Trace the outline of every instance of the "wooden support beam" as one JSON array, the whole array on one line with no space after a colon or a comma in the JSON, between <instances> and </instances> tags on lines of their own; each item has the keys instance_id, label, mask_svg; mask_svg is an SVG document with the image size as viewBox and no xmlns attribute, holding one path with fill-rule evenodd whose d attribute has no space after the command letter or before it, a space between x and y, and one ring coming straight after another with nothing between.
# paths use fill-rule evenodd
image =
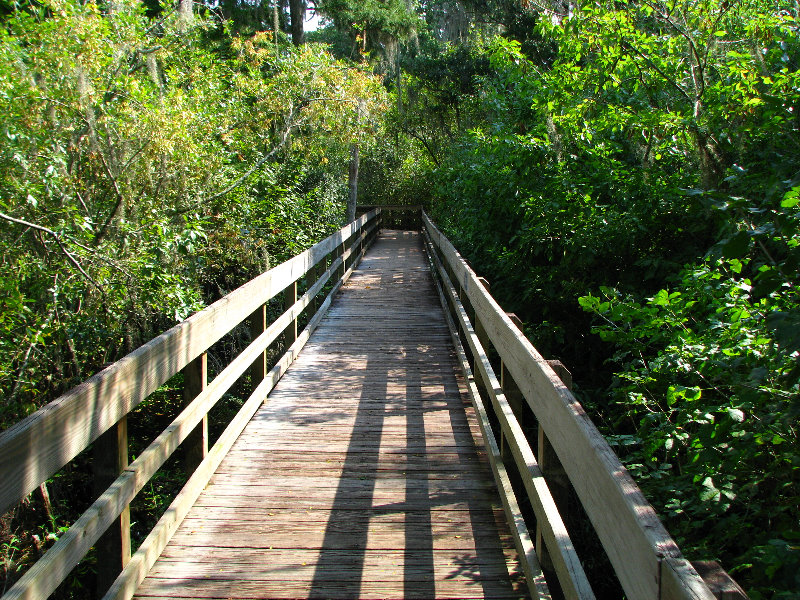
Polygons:
<instances>
[{"instance_id":1,"label":"wooden support beam","mask_svg":"<svg viewBox=\"0 0 800 600\"><path fill-rule=\"evenodd\" d=\"M721 566L717 561L692 561L692 565L707 585L717 600L747 600L748 597L743 589L738 584Z\"/></svg>"},{"instance_id":2,"label":"wooden support beam","mask_svg":"<svg viewBox=\"0 0 800 600\"><path fill-rule=\"evenodd\" d=\"M501 357L500 366L500 381L501 387L517 420L523 428L531 425L522 420L524 399L521 391L506 367L504 362ZM512 321L520 330L520 334L524 334L524 325L517 315L513 313L506 313ZM504 458L508 455L508 446L504 436L501 436L501 452Z\"/></svg>"},{"instance_id":3,"label":"wooden support beam","mask_svg":"<svg viewBox=\"0 0 800 600\"><path fill-rule=\"evenodd\" d=\"M548 439L544 429L540 424L538 428L538 444L537 459L559 513L567 526L571 523L571 516L569 508L570 486L569 479L560 461ZM554 569L552 561L543 539L543 531L541 526L537 523L536 534L536 549L546 576ZM548 360L547 362L560 378L568 389L572 389L572 375L559 360Z\"/></svg>"},{"instance_id":4,"label":"wooden support beam","mask_svg":"<svg viewBox=\"0 0 800 600\"><path fill-rule=\"evenodd\" d=\"M337 252L337 256L342 257L342 263L339 270L337 274L337 279L343 279L344 275L347 270L347 261L345 255L347 248L346 243L343 241L338 248Z\"/></svg>"},{"instance_id":5,"label":"wooden support beam","mask_svg":"<svg viewBox=\"0 0 800 600\"><path fill-rule=\"evenodd\" d=\"M117 519L113 521L106 531L96 542L97 558L97 577L96 588L98 597L102 596L129 562L131 556L130 509L126 505ZM128 466L128 450L127 417L123 417L117 424L109 429L96 440L93 447L94 495L99 496L107 489Z\"/></svg>"},{"instance_id":6,"label":"wooden support beam","mask_svg":"<svg viewBox=\"0 0 800 600\"><path fill-rule=\"evenodd\" d=\"M284 309L287 311L291 309L297 301L297 282L295 281L290 284L284 291ZM298 331L297 326L297 316L295 316L290 324L284 332L284 348L288 349L294 342L297 338Z\"/></svg>"},{"instance_id":7,"label":"wooden support beam","mask_svg":"<svg viewBox=\"0 0 800 600\"><path fill-rule=\"evenodd\" d=\"M572 374L560 360L547 360L548 365L552 368L564 384L567 389L572 390L573 382Z\"/></svg>"},{"instance_id":8,"label":"wooden support beam","mask_svg":"<svg viewBox=\"0 0 800 600\"><path fill-rule=\"evenodd\" d=\"M208 417L206 414L199 424L187 437L183 444L186 450L184 463L186 472L189 476L204 459L208 453ZM188 406L206 387L208 379L207 372L207 353L204 352L184 368L184 407Z\"/></svg>"},{"instance_id":9,"label":"wooden support beam","mask_svg":"<svg viewBox=\"0 0 800 600\"><path fill-rule=\"evenodd\" d=\"M251 340L257 339L267 328L267 306L263 305L253 312L249 318L250 326ZM255 389L263 379L268 369L268 351L266 348L259 357L255 361L250 369L251 383L251 389Z\"/></svg>"},{"instance_id":10,"label":"wooden support beam","mask_svg":"<svg viewBox=\"0 0 800 600\"><path fill-rule=\"evenodd\" d=\"M321 260L314 268L312 271L313 282L316 283L327 269L327 257ZM320 290L314 297L311 304L311 317L317 313L322 301L321 299L322 295Z\"/></svg>"},{"instance_id":11,"label":"wooden support beam","mask_svg":"<svg viewBox=\"0 0 800 600\"><path fill-rule=\"evenodd\" d=\"M473 324L475 332L482 347L488 355L491 344L486 330L481 321L476 314L470 307L468 313ZM479 370L474 368L473 362L473 371L476 383L479 389L483 393L485 398L489 398L486 384L483 379ZM483 285L487 292L490 292L490 285L487 279L479 276L478 281ZM465 303L465 293L462 297L462 303L467 307L471 306L467 300Z\"/></svg>"}]
</instances>

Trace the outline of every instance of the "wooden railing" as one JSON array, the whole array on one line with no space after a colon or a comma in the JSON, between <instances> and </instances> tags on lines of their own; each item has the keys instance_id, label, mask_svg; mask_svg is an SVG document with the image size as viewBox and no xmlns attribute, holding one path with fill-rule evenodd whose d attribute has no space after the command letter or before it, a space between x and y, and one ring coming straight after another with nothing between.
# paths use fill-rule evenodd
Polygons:
<instances>
[{"instance_id":1,"label":"wooden railing","mask_svg":"<svg viewBox=\"0 0 800 600\"><path fill-rule=\"evenodd\" d=\"M357 216L368 212L377 208L381 209L382 228L388 229L405 230L412 230L419 231L422 227L421 214L422 216L422 205L405 205L401 204L379 205L366 204L357 206L356 211Z\"/></svg>"},{"instance_id":2,"label":"wooden railing","mask_svg":"<svg viewBox=\"0 0 800 600\"><path fill-rule=\"evenodd\" d=\"M401 216L384 223L386 209L374 208L314 247L262 275L148 343L0 435L0 514L10 509L90 445L94 445L96 477L105 491L47 552L1 599L46 599L95 543L98 547L98 577L109 589L104 598L130 598L248 421L308 340L341 284L345 282L381 226L396 227L398 222L420 226L480 424L501 498L533 597L550 598L549 586L558 586L566 599L595 597L563 520L565 487L573 488L628 599L710 599L714 596L692 565L683 556L632 479L568 389L567 373L559 364L544 360L521 332L520 327L490 296L487 282L477 276L419 207L389 207ZM181 444L186 448L192 476L136 552L131 557L128 506L141 489ZM129 465L127 458L127 414L180 370L184 375L185 410ZM235 382L249 371L253 391L212 448L208 449L207 414ZM207 381L206 351L221 338L249 319L252 342L211 381ZM522 494L532 508L537 532L531 536L519 500ZM526 433L525 410L538 424L535 453ZM267 302L282 295L284 311L268 323ZM285 351L272 368L268 362L268 349L278 344ZM304 331L298 332L300 315L309 318ZM298 281L306 291L298 297Z\"/></svg>"},{"instance_id":3,"label":"wooden railing","mask_svg":"<svg viewBox=\"0 0 800 600\"><path fill-rule=\"evenodd\" d=\"M486 281L477 276L425 213L422 214L423 236L445 310L487 446L490 461L533 598L550 596L550 587L558 586L565 597L587 599L595 597L562 519L565 510L563 486L572 486L628 599L713 599L715 595L690 562L686 560L621 462L554 369L562 367L544 359L523 334L519 326L490 295ZM511 481L512 470L535 514L536 534L531 536ZM523 415L528 407L538 423L537 452L523 430ZM542 563L549 563L555 577L543 575ZM499 369L494 368L489 354L499 357ZM740 592L741 588L728 578L726 582ZM557 506L554 495L562 500Z\"/></svg>"},{"instance_id":4,"label":"wooden railing","mask_svg":"<svg viewBox=\"0 0 800 600\"><path fill-rule=\"evenodd\" d=\"M0 515L14 506L94 442L100 471L111 472L110 482L99 497L1 599L46 599L96 543L103 544L103 551L98 552L99 575L106 573L111 586L105 598L130 598L237 437L302 348L330 304L334 293L346 281L380 228L381 210L377 207L310 249L265 273L146 344L0 435ZM189 480L134 555L130 557L129 504L181 443L191 445L189 457L196 467ZM186 407L174 420L131 464L127 464L126 417L135 407L182 369L184 373ZM207 441L207 415L228 390L249 370L253 392L210 450ZM211 381L207 382L206 353L211 346L249 318L253 341ZM267 302L283 293L285 311L268 324ZM286 353L268 370L268 348L281 341ZM309 317L307 326L298 334L298 321L303 314ZM307 289L298 299L298 282L302 279Z\"/></svg>"}]
</instances>

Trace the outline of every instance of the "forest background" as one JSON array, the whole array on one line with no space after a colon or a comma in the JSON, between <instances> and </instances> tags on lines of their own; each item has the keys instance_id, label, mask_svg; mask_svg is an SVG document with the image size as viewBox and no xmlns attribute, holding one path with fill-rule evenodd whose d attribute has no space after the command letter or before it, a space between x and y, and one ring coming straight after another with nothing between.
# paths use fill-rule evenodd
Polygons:
<instances>
[{"instance_id":1,"label":"forest background","mask_svg":"<svg viewBox=\"0 0 800 600\"><path fill-rule=\"evenodd\" d=\"M501 305L523 317L527 334L544 355L562 360L574 374L576 393L691 559L718 559L755 598L800 598L800 448L798 444L800 353L800 98L798 2L764 0L600 0L584 4L554 0L297 0L158 3L154 0L3 2L0 47L0 426L3 430L177 321L322 238L342 224L354 202L423 204L480 274L486 274ZM91 485L73 464L0 520L4 590L59 536L91 497ZM168 466L134 506L134 537L142 535L179 487ZM143 436L154 420L169 419L180 404L169 385L146 406L131 434ZM91 597L92 556L57 593L61 597ZM323 17L323 28L304 33L303 17L310 9Z\"/></svg>"}]
</instances>

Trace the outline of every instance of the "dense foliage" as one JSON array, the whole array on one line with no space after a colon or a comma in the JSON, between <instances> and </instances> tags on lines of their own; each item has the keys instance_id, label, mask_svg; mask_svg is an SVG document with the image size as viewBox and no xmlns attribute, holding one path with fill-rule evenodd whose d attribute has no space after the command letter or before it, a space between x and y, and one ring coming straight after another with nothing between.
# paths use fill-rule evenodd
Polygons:
<instances>
[{"instance_id":1,"label":"dense foliage","mask_svg":"<svg viewBox=\"0 0 800 600\"><path fill-rule=\"evenodd\" d=\"M800 567L798 403L798 221L800 73L797 17L792 8L757 2L730 3L704 0L690 3L652 2L585 5L568 19L549 14L537 22L537 40L493 39L478 51L490 59L495 72L479 77L476 92L485 121L464 131L439 161L435 214L480 271L492 274L492 290L527 320L534 342L547 354L562 358L575 372L581 396L689 556L720 559L755 597L796 597Z\"/></svg>"},{"instance_id":2,"label":"dense foliage","mask_svg":"<svg viewBox=\"0 0 800 600\"><path fill-rule=\"evenodd\" d=\"M327 234L344 217L348 163L360 149L359 197L364 202L424 203L509 311L518 312L543 355L563 360L574 373L578 396L610 439L690 559L717 559L757 598L795 598L800 587L800 450L798 446L800 325L797 291L800 262L800 34L796 4L781 0L651 0L584 3L477 0L372 1L322 0L316 5L329 26L306 37L321 43L291 46L289 2L220 3L221 19L209 3L193 13L181 4L49 0L23 7L6 2L0 39L0 169L0 427L6 427L167 326ZM156 401L173 403L168 389Z\"/></svg>"},{"instance_id":3,"label":"dense foliage","mask_svg":"<svg viewBox=\"0 0 800 600\"><path fill-rule=\"evenodd\" d=\"M0 70L1 188L0 337L0 388L5 399L0 409L0 423L10 424L105 363L116 359L165 327L324 236L340 219L348 140L371 135L371 123L384 104L379 79L335 60L320 47L277 44L269 31L250 37L229 37L210 23L172 13L155 22L146 18L139 3L125 3L103 12L96 4L54 0L41 9L16 13L8 20L0 38L4 69ZM356 117L359 99L363 99L360 122Z\"/></svg>"},{"instance_id":4,"label":"dense foliage","mask_svg":"<svg viewBox=\"0 0 800 600\"><path fill-rule=\"evenodd\" d=\"M52 0L9 12L0 31L0 170L0 431L184 317L314 243L342 224L347 188L348 148L354 140L368 149L387 101L381 80L359 66L337 60L320 45L293 47L281 32L229 33L227 22L185 11L164 5L156 17L148 17L141 2L94 3L69 0ZM93 498L87 458L82 456L21 506L0 518L0 545L4 590L60 535ZM157 475L134 505L134 543L140 541L181 483L180 461ZM131 420L131 452L137 452L172 419L182 400L173 381ZM91 558L77 570L58 597L91 596ZM240 349L231 345L218 350L232 355Z\"/></svg>"}]
</instances>

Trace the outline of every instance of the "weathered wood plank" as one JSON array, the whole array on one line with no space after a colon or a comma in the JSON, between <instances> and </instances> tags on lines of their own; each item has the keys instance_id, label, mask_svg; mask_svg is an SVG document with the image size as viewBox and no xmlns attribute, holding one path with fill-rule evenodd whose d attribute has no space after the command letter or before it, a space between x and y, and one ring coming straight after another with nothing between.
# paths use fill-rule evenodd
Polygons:
<instances>
[{"instance_id":1,"label":"weathered wood plank","mask_svg":"<svg viewBox=\"0 0 800 600\"><path fill-rule=\"evenodd\" d=\"M462 333L468 344L474 359L475 370L480 373L480 380L493 405L495 415L499 419L503 436L511 451L536 516L537 526L542 529L558 578L561 589L567 598L593 600L594 596L571 540L531 449L494 372L483 345L489 340L482 340L473 327L453 285L438 258L433 257L442 277L444 291L459 321ZM493 437L491 430L484 430L487 437Z\"/></svg>"},{"instance_id":2,"label":"weathered wood plank","mask_svg":"<svg viewBox=\"0 0 800 600\"><path fill-rule=\"evenodd\" d=\"M184 442L186 449L185 466L187 473L192 473L208 454L208 415L205 415L199 425L192 431ZM207 371L207 354L203 353L192 361L184 369L184 387L183 391L184 405L188 406L206 387L208 378ZM259 381L264 378L262 373ZM256 361L255 366L260 361Z\"/></svg>"},{"instance_id":3,"label":"weathered wood plank","mask_svg":"<svg viewBox=\"0 0 800 600\"><path fill-rule=\"evenodd\" d=\"M375 219L376 213L370 213L355 221L308 250L256 278L220 300L147 343L25 419L0 434L0 513L4 513L77 455L101 434L118 421L161 385L271 298L303 275L336 247L353 237L365 223Z\"/></svg>"},{"instance_id":4,"label":"weathered wood plank","mask_svg":"<svg viewBox=\"0 0 800 600\"><path fill-rule=\"evenodd\" d=\"M526 337L521 334L501 308L479 283L476 275L427 216L423 214L424 225L434 244L441 252L445 262L465 292L497 351L548 436L600 538L624 590L632 598L658 598L661 578L661 557L681 558L680 551L659 520L655 512L618 458L571 393ZM691 567L680 571L686 589L704 585L695 571Z\"/></svg>"},{"instance_id":5,"label":"weathered wood plank","mask_svg":"<svg viewBox=\"0 0 800 600\"><path fill-rule=\"evenodd\" d=\"M470 511L470 503L464 500L465 494L461 493L442 494L428 499L398 499L396 495L388 497L372 497L372 503L360 502L352 507L336 507L335 495L326 496L316 495L312 497L298 497L296 490L290 493L276 494L266 497L260 496L244 497L233 495L217 495L207 492L198 497L196 506L250 508L263 511L281 510L301 507L310 510L318 509L343 511L350 510L372 510L376 512L411 511L431 512L436 511ZM469 497L471 501L479 502L483 499ZM492 509L499 507L499 500L497 505L491 505ZM365 500L354 497L352 500Z\"/></svg>"},{"instance_id":6,"label":"weathered wood plank","mask_svg":"<svg viewBox=\"0 0 800 600\"><path fill-rule=\"evenodd\" d=\"M97 577L96 588L98 596L104 594L131 558L130 510L126 507L96 543L97 551ZM129 462L128 447L127 417L124 417L116 426L108 430L96 440L93 450L93 460L94 492L97 497L127 468Z\"/></svg>"},{"instance_id":7,"label":"weathered wood plank","mask_svg":"<svg viewBox=\"0 0 800 600\"><path fill-rule=\"evenodd\" d=\"M515 555L512 551L506 550L502 561L498 562L495 554L487 555L472 553L456 553L448 550L432 551L433 562L428 556L408 552L404 549L393 549L362 556L347 551L332 549L315 549L311 550L288 548L274 548L265 554L271 558L269 563L264 563L265 552L261 549L200 547L192 551L191 562L218 564L248 564L254 561L261 561L261 566L267 573L285 571L287 565L316 567L315 562L323 554L335 559L323 569L326 574L335 573L338 568L352 568L362 564L368 568L395 568L404 564L416 569L432 565L436 568L445 568L460 564L478 566L483 573L501 576L506 572L518 573ZM187 547L171 543L163 552L160 563L187 562Z\"/></svg>"},{"instance_id":8,"label":"weathered wood plank","mask_svg":"<svg viewBox=\"0 0 800 600\"><path fill-rule=\"evenodd\" d=\"M137 597L384 598L522 598L528 596L514 569L514 552L490 477L479 428L458 372L451 341L440 311L424 308L438 303L417 235L403 233L384 236L356 270L348 269L349 281L301 355L239 437L140 588ZM363 321L351 307L366 302L372 307ZM215 576L222 561L226 564L224 575ZM391 255L394 269L382 269Z\"/></svg>"},{"instance_id":9,"label":"weathered wood plank","mask_svg":"<svg viewBox=\"0 0 800 600\"><path fill-rule=\"evenodd\" d=\"M155 598L217 598L226 600L251 599L265 599L263 598L294 600L298 598L311 598L333 600L353 600L353 585L347 583L327 584L324 595L315 594L315 583L296 583L285 581L272 584L268 582L233 582L225 580L204 580L202 587L195 580L183 581L154 579L153 584L143 589L140 597ZM509 586L500 585L496 582L472 582L465 592L463 582L440 580L435 583L435 597L439 599L460 600L468 600L490 598L501 600L525 598L525 594L514 590ZM430 591L416 591L401 580L393 583L388 581L372 582L359 582L359 592L357 597L362 600L431 600ZM188 589L188 595L178 595L183 592L176 593L176 585Z\"/></svg>"},{"instance_id":10,"label":"weathered wood plank","mask_svg":"<svg viewBox=\"0 0 800 600\"><path fill-rule=\"evenodd\" d=\"M222 580L234 580L247 578L251 581L286 582L287 565L294 582L306 581L310 582L315 575L319 552L309 551L303 556L297 556L298 551L293 551L294 557L281 556L281 550L272 550L248 557L247 561L240 561L240 552L232 553L224 559L224 563L213 561L174 560L164 561L152 572L150 576L166 579L195 578L212 578ZM480 581L508 581L508 566L505 562L493 563L485 566L467 555L444 551L434 551L444 556L434 561L432 568L426 561L408 561L404 554L399 562L380 564L371 569L365 569L346 552L342 551L338 557L338 564L325 570L324 575L328 581L333 582L342 579L343 574L350 574L360 577L362 581L380 582L402 577L401 581L422 582L432 577L466 583ZM286 565L274 566L277 557Z\"/></svg>"},{"instance_id":11,"label":"weathered wood plank","mask_svg":"<svg viewBox=\"0 0 800 600\"><path fill-rule=\"evenodd\" d=\"M357 508L341 515L342 523L353 523L359 526L367 525L372 521L399 526L410 523L414 524L432 522L438 523L444 527L461 527L466 524L481 522L490 528L502 528L504 522L500 511L469 512L467 508L463 510L440 510L434 507L426 511L385 511L374 508ZM329 522L332 515L331 509L321 509L287 508L276 511L266 511L248 507L205 507L197 506L185 522L207 523L217 521L235 523L292 523L296 522L311 523Z\"/></svg>"}]
</instances>

